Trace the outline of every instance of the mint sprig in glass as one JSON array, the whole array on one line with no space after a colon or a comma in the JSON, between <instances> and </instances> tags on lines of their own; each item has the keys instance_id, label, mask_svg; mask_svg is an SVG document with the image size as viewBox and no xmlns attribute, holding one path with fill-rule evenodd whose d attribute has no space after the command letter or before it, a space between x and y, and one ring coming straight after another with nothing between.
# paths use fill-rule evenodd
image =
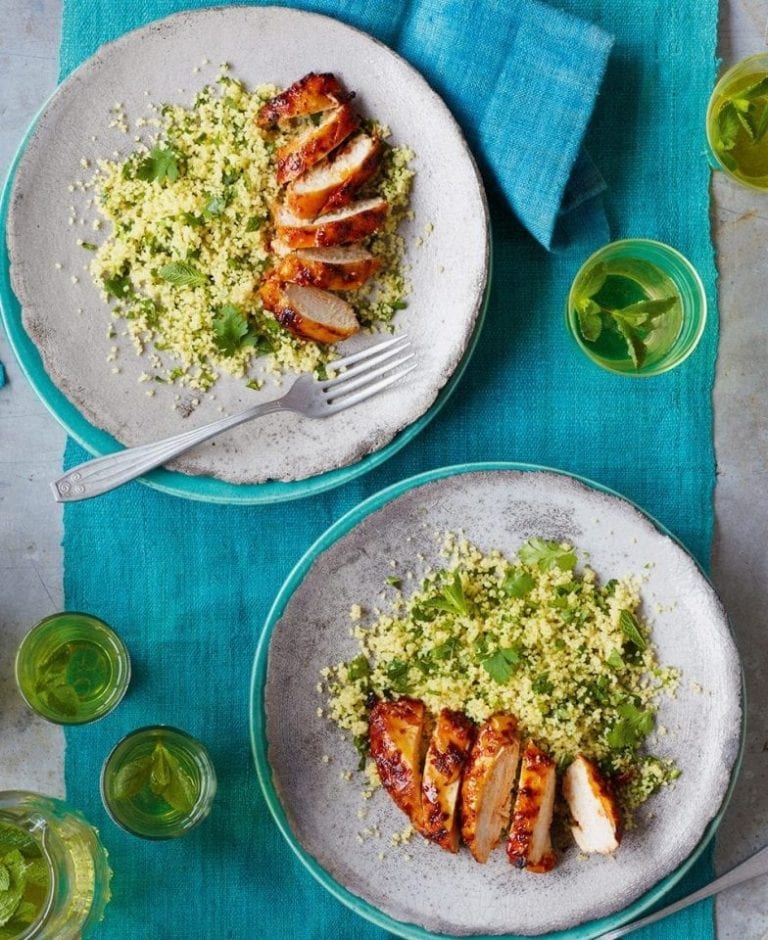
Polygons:
<instances>
[{"instance_id":1,"label":"mint sprig in glass","mask_svg":"<svg viewBox=\"0 0 768 940\"><path fill-rule=\"evenodd\" d=\"M706 319L706 297L699 277L688 261L677 250L658 242L645 239L628 239L609 244L590 257L576 274L567 299L566 318L571 334L581 348L596 364L609 371L632 376L649 376L664 372L681 363L693 350L701 337Z\"/></svg>"},{"instance_id":2,"label":"mint sprig in glass","mask_svg":"<svg viewBox=\"0 0 768 940\"><path fill-rule=\"evenodd\" d=\"M101 787L103 801L112 819L124 829L143 838L168 839L183 835L203 820L210 811L216 789L215 771L208 751L199 741L184 732L169 726L159 725L138 729L121 740L109 755L102 770Z\"/></svg>"}]
</instances>

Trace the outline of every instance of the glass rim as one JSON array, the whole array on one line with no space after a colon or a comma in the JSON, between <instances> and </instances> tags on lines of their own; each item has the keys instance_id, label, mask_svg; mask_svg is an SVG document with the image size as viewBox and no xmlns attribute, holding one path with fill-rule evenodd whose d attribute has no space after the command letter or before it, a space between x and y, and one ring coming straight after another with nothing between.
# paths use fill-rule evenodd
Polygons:
<instances>
[{"instance_id":1,"label":"glass rim","mask_svg":"<svg viewBox=\"0 0 768 940\"><path fill-rule=\"evenodd\" d=\"M123 830L134 836L152 841L167 841L184 836L207 818L217 791L218 781L213 761L205 744L188 732L169 724L155 723L136 728L121 737L110 750L102 765L99 783L100 793L103 805L110 819ZM107 793L106 774L110 762L120 747L131 739L149 732L169 732L195 744L194 760L204 767L206 773L201 775L204 785L192 809L174 825L181 827L177 830L165 833L149 833L142 831L126 822L116 813Z\"/></svg>"},{"instance_id":2,"label":"glass rim","mask_svg":"<svg viewBox=\"0 0 768 940\"><path fill-rule=\"evenodd\" d=\"M629 237L608 242L592 253L579 267L571 281L565 305L565 318L569 333L587 358L598 367L614 375L636 379L646 379L655 377L670 371L685 362L698 346L705 329L708 318L708 302L704 284L697 270L690 260L676 248L660 240L641 237ZM700 305L698 324L685 352L673 361L665 365L663 359L660 365L647 371L624 371L612 368L594 356L593 352L585 346L574 325L571 311L575 284L586 269L600 259L611 249L624 247L634 245L641 245L656 249L676 260L690 277Z\"/></svg>"},{"instance_id":3,"label":"glass rim","mask_svg":"<svg viewBox=\"0 0 768 940\"><path fill-rule=\"evenodd\" d=\"M765 60L768 71L768 50L749 55L729 65L718 78L708 99L705 122L705 135L709 154L716 164L715 168L737 184L755 192L768 194L768 186L762 186L751 182L738 176L722 162L713 143L710 131L711 118L715 100L722 88L732 77L735 72L759 59Z\"/></svg>"},{"instance_id":4,"label":"glass rim","mask_svg":"<svg viewBox=\"0 0 768 940\"><path fill-rule=\"evenodd\" d=\"M99 617L82 611L66 610L46 616L28 630L17 647L14 659L14 678L18 692L29 709L43 719L53 724L71 726L88 724L101 720L113 711L121 702L128 690L132 674L132 666L130 654L125 643L116 631ZM62 616L79 617L95 622L104 630L113 644L121 667L120 681L93 715L83 718L74 718L67 716L53 716L43 711L29 699L22 686L20 679L20 660L38 632L43 633L46 625Z\"/></svg>"}]
</instances>

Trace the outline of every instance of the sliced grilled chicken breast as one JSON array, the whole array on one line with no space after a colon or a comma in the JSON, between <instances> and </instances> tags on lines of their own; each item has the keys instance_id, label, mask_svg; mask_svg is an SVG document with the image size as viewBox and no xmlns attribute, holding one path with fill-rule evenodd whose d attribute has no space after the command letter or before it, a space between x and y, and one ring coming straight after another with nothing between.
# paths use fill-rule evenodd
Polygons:
<instances>
[{"instance_id":1,"label":"sliced grilled chicken breast","mask_svg":"<svg viewBox=\"0 0 768 940\"><path fill-rule=\"evenodd\" d=\"M333 109L353 96L345 92L341 85L332 73L319 74L311 72L294 82L290 87L265 103L257 114L257 123L264 127L284 122L291 119Z\"/></svg>"},{"instance_id":2,"label":"sliced grilled chicken breast","mask_svg":"<svg viewBox=\"0 0 768 940\"><path fill-rule=\"evenodd\" d=\"M507 844L507 854L511 864L535 873L549 872L557 861L552 848L550 833L555 795L556 773L554 761L529 740L523 754L517 794L512 817L512 823Z\"/></svg>"},{"instance_id":3,"label":"sliced grilled chicken breast","mask_svg":"<svg viewBox=\"0 0 768 940\"><path fill-rule=\"evenodd\" d=\"M394 701L379 700L371 710L369 724L369 743L371 755L376 765L382 785L396 804L411 820L417 829L421 827L422 814L421 801L422 777L422 747L426 718L426 710L422 701L404 697Z\"/></svg>"},{"instance_id":4,"label":"sliced grilled chicken breast","mask_svg":"<svg viewBox=\"0 0 768 940\"><path fill-rule=\"evenodd\" d=\"M493 849L497 846L510 818L512 794L518 766L520 745L516 732L517 721L509 714L497 714L490 717L480 728L465 768L461 788L461 811L462 837L476 861L485 863Z\"/></svg>"},{"instance_id":5,"label":"sliced grilled chicken breast","mask_svg":"<svg viewBox=\"0 0 768 940\"><path fill-rule=\"evenodd\" d=\"M335 295L319 289L292 284L282 284L277 277L270 277L260 286L260 296L265 307L271 311L282 326L302 338L328 344L343 340L360 329L354 310L348 303Z\"/></svg>"},{"instance_id":6,"label":"sliced grilled chicken breast","mask_svg":"<svg viewBox=\"0 0 768 940\"><path fill-rule=\"evenodd\" d=\"M327 113L319 125L310 127L277 150L277 180L281 185L289 182L304 173L338 146L359 127L360 117L348 104L344 104Z\"/></svg>"},{"instance_id":7,"label":"sliced grilled chicken breast","mask_svg":"<svg viewBox=\"0 0 768 940\"><path fill-rule=\"evenodd\" d=\"M276 235L278 240L292 248L330 247L358 242L377 231L383 223L388 211L388 203L379 197L352 203L340 211L320 216L312 221L303 220L295 216L284 206L279 207L275 216Z\"/></svg>"},{"instance_id":8,"label":"sliced grilled chicken breast","mask_svg":"<svg viewBox=\"0 0 768 940\"><path fill-rule=\"evenodd\" d=\"M423 819L420 831L427 838L454 854L458 851L460 831L458 805L462 773L474 740L475 726L464 714L444 708L439 714L426 756L422 786L422 803Z\"/></svg>"},{"instance_id":9,"label":"sliced grilled chicken breast","mask_svg":"<svg viewBox=\"0 0 768 940\"><path fill-rule=\"evenodd\" d=\"M333 248L316 248L300 249L281 258L276 270L281 280L331 290L351 290L362 286L369 277L379 269L381 261L361 246L353 245Z\"/></svg>"},{"instance_id":10,"label":"sliced grilled chicken breast","mask_svg":"<svg viewBox=\"0 0 768 940\"><path fill-rule=\"evenodd\" d=\"M587 853L610 854L618 848L621 838L621 824L619 811L611 790L593 762L580 754L568 767L563 780L563 793L574 821L571 830L580 849Z\"/></svg>"},{"instance_id":11,"label":"sliced grilled chicken breast","mask_svg":"<svg viewBox=\"0 0 768 940\"><path fill-rule=\"evenodd\" d=\"M322 213L327 213L349 204L362 185L375 173L379 162L380 143L378 139L363 133L352 138L335 154L324 159L291 183L286 190L286 204L295 215L304 219L312 219Z\"/></svg>"}]
</instances>

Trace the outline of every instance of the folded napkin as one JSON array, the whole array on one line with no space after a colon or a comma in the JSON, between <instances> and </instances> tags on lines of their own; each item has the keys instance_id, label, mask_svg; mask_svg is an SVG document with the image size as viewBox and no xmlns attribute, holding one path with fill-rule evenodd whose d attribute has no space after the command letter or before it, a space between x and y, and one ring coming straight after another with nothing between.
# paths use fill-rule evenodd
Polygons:
<instances>
[{"instance_id":1,"label":"folded napkin","mask_svg":"<svg viewBox=\"0 0 768 940\"><path fill-rule=\"evenodd\" d=\"M708 169L693 148L715 72L717 0L643 0L641 17L631 0L560 0L559 5L601 23L606 33L556 9L521 0L420 0L380 3L357 0L316 0L298 5L336 16L377 36L409 58L449 102L474 147L489 186L494 248L494 280L485 327L465 377L447 406L415 440L381 467L331 493L289 504L244 508L200 504L164 496L136 482L91 502L66 506L64 525L65 597L68 608L89 610L113 624L127 642L135 665L133 687L116 712L93 725L67 730L67 796L99 826L115 870L114 894L101 935L111 938L161 937L165 940L270 937L280 940L380 940L384 934L349 911L317 885L295 858L272 822L258 788L248 747L248 687L252 654L271 601L296 560L332 521L363 498L397 480L437 466L483 459L506 459L559 467L597 480L629 496L671 528L706 564L711 540L714 473L711 396L716 346L715 316L694 356L670 374L638 382L600 371L575 349L563 326L564 295L589 243L604 237L605 221L597 194L603 184L580 150L613 33L617 39L591 130L590 146L610 184L605 196L615 234L654 237L673 243L691 258L705 281L714 310L714 265L708 226ZM101 808L97 784L101 762L119 736L144 723L179 724L209 745L220 778L212 817L188 836L171 844L144 843L116 829ZM62 75L121 32L194 4L178 0L63 0ZM654 937L712 937L711 903L706 903L645 934ZM705 860L680 887L691 889L711 871ZM565 243L583 237L573 252L549 254L540 246ZM71 442L65 458L68 467L88 456Z\"/></svg>"},{"instance_id":2,"label":"folded napkin","mask_svg":"<svg viewBox=\"0 0 768 940\"><path fill-rule=\"evenodd\" d=\"M600 196L606 186L590 157L581 149L613 40L604 30L533 0L416 0L394 3L333 2L309 0L300 7L336 16L377 36L412 62L449 104L482 162L487 178L498 185L518 219L541 244L548 248L579 244L596 247L607 239L608 229ZM207 4L152 0L123 4L107 1L85 4L78 0L66 0L60 70L63 77L104 42L140 24L184 8ZM88 6L89 17L80 17L79 9Z\"/></svg>"}]
</instances>

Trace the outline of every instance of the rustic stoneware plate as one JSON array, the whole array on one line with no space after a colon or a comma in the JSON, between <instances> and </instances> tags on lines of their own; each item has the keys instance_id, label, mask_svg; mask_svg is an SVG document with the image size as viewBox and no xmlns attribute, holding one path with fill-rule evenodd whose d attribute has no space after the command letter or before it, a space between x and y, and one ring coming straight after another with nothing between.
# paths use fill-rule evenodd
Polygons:
<instances>
[{"instance_id":1,"label":"rustic stoneware plate","mask_svg":"<svg viewBox=\"0 0 768 940\"><path fill-rule=\"evenodd\" d=\"M267 81L285 86L310 70L335 72L357 94L356 103L363 115L374 115L392 129L391 143L406 143L415 151L414 218L402 226L412 287L407 309L397 315L396 328L410 334L420 367L400 387L323 422L288 414L272 415L231 432L182 456L150 479L164 488L199 498L264 501L302 496L339 483L379 462L409 439L441 405L465 363L479 326L489 274L489 244L486 200L475 163L450 112L419 74L399 56L364 33L326 17L278 7L225 7L180 13L130 33L103 48L62 84L40 115L20 155L8 200L7 238L11 283L23 313L6 288L3 305L9 335L28 375L56 415L95 454L158 439L204 423L257 402L284 392L274 379L258 392L246 388L244 381L224 376L213 389L215 396L156 384L153 398L138 378L148 365L126 337L107 338L111 315L83 268L90 258L76 239L99 241L103 237L78 221L95 213L84 204L88 195L68 188L91 174L95 160L132 150L134 134L153 130L132 128L136 118L154 116L147 103L188 103L224 62L250 87ZM113 104L120 101L132 125L129 135L109 126ZM365 340L355 336L340 348L351 353ZM117 361L108 361L111 345L118 345Z\"/></svg>"},{"instance_id":2,"label":"rustic stoneware plate","mask_svg":"<svg viewBox=\"0 0 768 940\"><path fill-rule=\"evenodd\" d=\"M367 500L330 528L297 565L275 601L256 655L251 706L253 747L260 780L275 819L290 844L315 877L341 900L365 917L402 936L449 935L535 935L557 930L569 937L593 937L632 918L656 901L691 865L715 829L724 808L741 749L742 687L739 661L725 613L709 582L679 543L632 504L613 493L566 475L506 464L480 464L439 470L405 481ZM317 709L325 703L316 688L322 668L357 654L356 643L350 636L350 606L376 607L394 557L400 572L440 565L437 533L460 529L482 549L497 548L512 555L530 536L568 540L590 554L590 563L605 577L631 573L648 576L641 593L661 662L682 669L677 698L663 702L657 721L669 731L654 743L654 752L674 759L683 773L676 783L653 796L615 856L580 860L574 845L551 874L536 877L513 869L500 850L482 867L464 850L453 856L416 837L404 850L392 848L389 836L402 830L407 819L381 790L363 804L355 749ZM382 838L357 839L361 829L379 827ZM346 770L354 771L350 783L339 780ZM363 822L357 815L362 805L369 811Z\"/></svg>"}]
</instances>

